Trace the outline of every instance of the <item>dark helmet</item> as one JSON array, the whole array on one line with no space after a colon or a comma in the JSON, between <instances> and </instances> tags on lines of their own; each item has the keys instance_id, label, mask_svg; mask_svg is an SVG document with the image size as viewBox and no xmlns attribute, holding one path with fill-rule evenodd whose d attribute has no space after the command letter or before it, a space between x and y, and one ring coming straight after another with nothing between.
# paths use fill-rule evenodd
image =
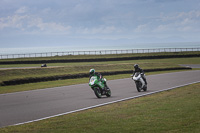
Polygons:
<instances>
[{"instance_id":1,"label":"dark helmet","mask_svg":"<svg viewBox=\"0 0 200 133\"><path fill-rule=\"evenodd\" d=\"M137 65L136 63L134 66L135 69L138 69L139 67L138 63Z\"/></svg>"},{"instance_id":2,"label":"dark helmet","mask_svg":"<svg viewBox=\"0 0 200 133\"><path fill-rule=\"evenodd\" d=\"M95 69L90 69L90 75L94 75L95 73Z\"/></svg>"}]
</instances>

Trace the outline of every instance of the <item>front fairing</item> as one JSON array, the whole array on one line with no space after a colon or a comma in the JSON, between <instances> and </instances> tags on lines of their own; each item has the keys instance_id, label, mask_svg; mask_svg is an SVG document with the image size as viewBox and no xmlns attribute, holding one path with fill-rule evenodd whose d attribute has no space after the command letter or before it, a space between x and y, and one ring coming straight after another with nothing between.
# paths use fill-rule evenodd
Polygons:
<instances>
[{"instance_id":1,"label":"front fairing","mask_svg":"<svg viewBox=\"0 0 200 133\"><path fill-rule=\"evenodd\" d=\"M89 85L91 88L98 86L97 87L103 88L104 86L104 84L100 81L99 80L97 76L93 76L90 78Z\"/></svg>"},{"instance_id":2,"label":"front fairing","mask_svg":"<svg viewBox=\"0 0 200 133\"><path fill-rule=\"evenodd\" d=\"M93 86L97 83L98 79L97 76L93 76L90 78L89 85L89 86Z\"/></svg>"},{"instance_id":3,"label":"front fairing","mask_svg":"<svg viewBox=\"0 0 200 133\"><path fill-rule=\"evenodd\" d=\"M139 81L141 77L141 75L138 71L137 74L136 72L132 79L135 81Z\"/></svg>"}]
</instances>

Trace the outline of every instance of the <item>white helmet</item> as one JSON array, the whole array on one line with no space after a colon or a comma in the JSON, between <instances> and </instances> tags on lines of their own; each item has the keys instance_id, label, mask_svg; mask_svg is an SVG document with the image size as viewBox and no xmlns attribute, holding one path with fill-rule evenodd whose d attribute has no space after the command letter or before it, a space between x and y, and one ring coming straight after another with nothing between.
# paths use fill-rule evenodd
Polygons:
<instances>
[{"instance_id":1,"label":"white helmet","mask_svg":"<svg viewBox=\"0 0 200 133\"><path fill-rule=\"evenodd\" d=\"M90 75L93 75L95 73L95 69L90 69Z\"/></svg>"}]
</instances>

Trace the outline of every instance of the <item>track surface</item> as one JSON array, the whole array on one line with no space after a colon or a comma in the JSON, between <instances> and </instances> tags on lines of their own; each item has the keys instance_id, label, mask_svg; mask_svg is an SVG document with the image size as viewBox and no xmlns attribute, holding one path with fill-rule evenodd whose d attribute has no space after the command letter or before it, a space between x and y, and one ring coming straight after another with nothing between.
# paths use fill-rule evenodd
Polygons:
<instances>
[{"instance_id":1,"label":"track surface","mask_svg":"<svg viewBox=\"0 0 200 133\"><path fill-rule=\"evenodd\" d=\"M189 71L179 72L164 74L160 74L147 76L148 88L147 92L137 92L135 84L131 79L132 78L113 80L107 81L108 86L111 88L112 95L110 98L106 98L97 99L93 92L87 84L83 84L52 88L38 90L21 92L4 94L0 94L0 127L21 123L55 115L83 108L113 101L143 94L150 93L156 91L165 89L177 86L194 82L200 81L200 69L195 71Z\"/></svg>"}]
</instances>

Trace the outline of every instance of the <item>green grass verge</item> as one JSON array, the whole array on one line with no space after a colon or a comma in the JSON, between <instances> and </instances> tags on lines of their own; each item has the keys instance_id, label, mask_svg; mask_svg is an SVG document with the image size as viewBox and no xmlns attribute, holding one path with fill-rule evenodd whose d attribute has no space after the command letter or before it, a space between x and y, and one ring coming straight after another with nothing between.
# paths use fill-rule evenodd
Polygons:
<instances>
[{"instance_id":1,"label":"green grass verge","mask_svg":"<svg viewBox=\"0 0 200 133\"><path fill-rule=\"evenodd\" d=\"M23 125L0 128L0 133L41 133L58 133L62 132L77 133L100 133L104 132L113 133L140 133L142 132L147 133L151 132L158 133L162 132L165 133L183 132L188 133L200 133L200 103L199 99L200 91L200 83L191 85L187 86L168 91L155 94L139 98L121 102L96 108L92 109L71 114L65 115Z\"/></svg>"},{"instance_id":2,"label":"green grass verge","mask_svg":"<svg viewBox=\"0 0 200 133\"><path fill-rule=\"evenodd\" d=\"M144 69L161 68L179 67L179 64L198 64L200 61L200 57L195 57L197 58L182 58L164 59L138 60L120 61L100 62L93 62L75 63L71 63L53 64L49 64L47 65L51 67L44 68L40 68L22 69L1 70L0 71L0 82L15 79L27 78L32 77L40 77L51 76L69 74L88 73L91 68L97 69L95 70L99 72L104 71L118 71L129 70L133 70L133 65L137 63L138 64Z\"/></svg>"}]
</instances>

